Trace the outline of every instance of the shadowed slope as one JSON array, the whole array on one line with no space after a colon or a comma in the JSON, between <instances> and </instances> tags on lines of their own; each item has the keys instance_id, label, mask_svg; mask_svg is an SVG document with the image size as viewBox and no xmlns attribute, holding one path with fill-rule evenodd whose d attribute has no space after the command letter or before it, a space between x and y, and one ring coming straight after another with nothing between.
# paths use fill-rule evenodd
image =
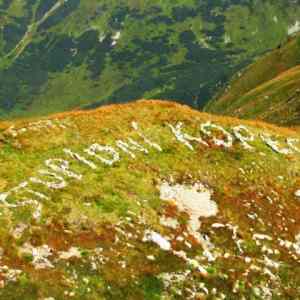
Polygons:
<instances>
[{"instance_id":1,"label":"shadowed slope","mask_svg":"<svg viewBox=\"0 0 300 300\"><path fill-rule=\"evenodd\" d=\"M300 111L299 107L300 103L299 94L299 67L296 66L300 64L300 35L297 35L285 45L278 48L259 59L253 64L234 77L223 95L208 103L205 109L208 111L231 115L246 118L258 118L279 124L290 125L295 125L300 123Z\"/></svg>"}]
</instances>

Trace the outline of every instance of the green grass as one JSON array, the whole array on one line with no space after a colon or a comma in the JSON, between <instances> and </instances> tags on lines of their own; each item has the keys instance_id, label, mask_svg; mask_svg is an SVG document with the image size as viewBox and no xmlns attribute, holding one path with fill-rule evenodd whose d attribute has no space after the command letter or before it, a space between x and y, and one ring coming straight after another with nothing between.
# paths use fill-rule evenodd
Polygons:
<instances>
[{"instance_id":1,"label":"green grass","mask_svg":"<svg viewBox=\"0 0 300 300\"><path fill-rule=\"evenodd\" d=\"M126 102L133 99L150 98L179 100L196 108L200 108L217 93L218 89L225 84L232 75L250 62L255 57L276 46L286 39L288 27L292 25L299 19L300 11L294 4L288 4L284 1L246 2L236 6L233 1L208 1L196 2L191 0L179 1L142 1L138 0L126 1L84 1L76 0L66 2L45 20L40 22L56 1L33 0L25 6L25 0L4 2L0 6L2 17L0 23L3 28L0 32L0 75L2 79L0 93L0 118L10 118L46 115L50 113L64 111L80 107L93 107L108 103ZM120 30L121 36L115 47L111 46L113 37Z\"/></svg>"}]
</instances>

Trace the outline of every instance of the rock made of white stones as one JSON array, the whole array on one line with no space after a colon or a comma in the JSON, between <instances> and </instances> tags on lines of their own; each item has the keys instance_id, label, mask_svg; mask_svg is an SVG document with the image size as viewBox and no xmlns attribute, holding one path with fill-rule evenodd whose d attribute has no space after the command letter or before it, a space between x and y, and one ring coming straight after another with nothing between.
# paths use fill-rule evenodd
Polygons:
<instances>
[{"instance_id":1,"label":"rock made of white stones","mask_svg":"<svg viewBox=\"0 0 300 300\"><path fill-rule=\"evenodd\" d=\"M203 145L208 146L208 144L199 137L195 137L183 132L182 131L183 124L182 122L178 122L175 126L168 124L168 125L172 132L175 136L178 141L183 144L188 148L193 151L194 149L194 148L190 142L196 142Z\"/></svg>"},{"instance_id":2,"label":"rock made of white stones","mask_svg":"<svg viewBox=\"0 0 300 300\"><path fill-rule=\"evenodd\" d=\"M37 177L31 177L29 180L34 183L45 185L47 187L51 189L62 189L66 187L67 186L67 182L65 181L63 177L60 176L53 172L50 172L46 170L39 170L38 173L46 177L55 179L55 181L46 181L41 179Z\"/></svg>"},{"instance_id":3,"label":"rock made of white stones","mask_svg":"<svg viewBox=\"0 0 300 300\"><path fill-rule=\"evenodd\" d=\"M149 145L151 147L156 149L157 151L162 152L162 150L161 146L156 143L155 143L151 141L141 132L140 132L138 123L136 122L132 122L131 124L133 129L138 132L136 133L143 139L145 143Z\"/></svg>"},{"instance_id":4,"label":"rock made of white stones","mask_svg":"<svg viewBox=\"0 0 300 300\"><path fill-rule=\"evenodd\" d=\"M252 150L254 148L247 142L253 142L255 138L248 128L242 125L240 125L233 128L233 132L235 136L241 143L244 148L248 150ZM246 135L244 134L245 132L246 134Z\"/></svg>"},{"instance_id":5,"label":"rock made of white stones","mask_svg":"<svg viewBox=\"0 0 300 300\"><path fill-rule=\"evenodd\" d=\"M146 154L148 154L148 150L130 138L128 138L128 142L125 142L121 140L117 140L116 143L117 147L119 148L130 156L134 159L136 158L136 156L133 152L133 151L137 151L142 152Z\"/></svg>"},{"instance_id":6,"label":"rock made of white stones","mask_svg":"<svg viewBox=\"0 0 300 300\"><path fill-rule=\"evenodd\" d=\"M70 178L71 178L79 180L83 179L81 174L78 174L70 170L69 163L68 161L61 159L49 159L45 161L46 166L50 168L51 170L55 172L60 173Z\"/></svg>"},{"instance_id":7,"label":"rock made of white stones","mask_svg":"<svg viewBox=\"0 0 300 300\"><path fill-rule=\"evenodd\" d=\"M71 158L75 159L88 166L92 169L95 170L97 169L97 167L92 161L88 160L84 157L77 153L76 153L69 149L65 149L63 150L65 154L69 155Z\"/></svg>"},{"instance_id":8,"label":"rock made of white stones","mask_svg":"<svg viewBox=\"0 0 300 300\"><path fill-rule=\"evenodd\" d=\"M273 138L269 135L271 134L260 134L261 139L274 151L276 152L284 155L288 155L293 153L293 151L287 148L281 148L278 141L271 139Z\"/></svg>"},{"instance_id":9,"label":"rock made of white stones","mask_svg":"<svg viewBox=\"0 0 300 300\"><path fill-rule=\"evenodd\" d=\"M85 152L91 156L96 158L105 164L111 166L120 160L120 158L119 154L114 148L109 146L104 146L96 143L92 145L89 148L84 150ZM101 156L98 154L99 152L106 153L112 156L112 158L110 159L105 158Z\"/></svg>"},{"instance_id":10,"label":"rock made of white stones","mask_svg":"<svg viewBox=\"0 0 300 300\"><path fill-rule=\"evenodd\" d=\"M212 124L211 122L207 122L200 125L200 128L203 133L210 137L212 137L213 143L218 146L222 146L226 148L231 148L233 144L233 138L229 132L228 132L222 127L218 125ZM221 131L222 133L226 138L227 139L219 139L213 136L213 133L208 129L213 129Z\"/></svg>"},{"instance_id":11,"label":"rock made of white stones","mask_svg":"<svg viewBox=\"0 0 300 300\"><path fill-rule=\"evenodd\" d=\"M295 138L287 138L287 143L291 149L292 149L296 152L299 152L300 154L300 149L294 144L298 143L299 145L300 141L300 140Z\"/></svg>"}]
</instances>

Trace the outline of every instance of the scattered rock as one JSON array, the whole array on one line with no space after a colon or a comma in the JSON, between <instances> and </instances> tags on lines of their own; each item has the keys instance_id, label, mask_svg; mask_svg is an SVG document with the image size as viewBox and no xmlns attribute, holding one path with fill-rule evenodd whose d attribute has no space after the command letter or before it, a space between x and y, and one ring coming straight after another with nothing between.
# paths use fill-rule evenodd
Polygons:
<instances>
[{"instance_id":1,"label":"scattered rock","mask_svg":"<svg viewBox=\"0 0 300 300\"><path fill-rule=\"evenodd\" d=\"M162 236L158 233L153 231L149 231L147 230L144 235L143 242L148 242L146 241L153 242L159 246L162 250L169 251L171 250L171 245L169 241L164 237Z\"/></svg>"},{"instance_id":2,"label":"scattered rock","mask_svg":"<svg viewBox=\"0 0 300 300\"><path fill-rule=\"evenodd\" d=\"M80 250L76 247L72 247L67 251L63 251L59 252L59 258L65 260L67 260L73 258L81 258L81 254Z\"/></svg>"}]
</instances>

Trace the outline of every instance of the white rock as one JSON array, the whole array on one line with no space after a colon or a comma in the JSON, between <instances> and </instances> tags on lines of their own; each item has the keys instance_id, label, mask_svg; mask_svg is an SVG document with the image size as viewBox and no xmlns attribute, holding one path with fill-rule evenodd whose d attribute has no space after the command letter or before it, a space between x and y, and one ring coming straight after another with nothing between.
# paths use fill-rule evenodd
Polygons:
<instances>
[{"instance_id":1,"label":"white rock","mask_svg":"<svg viewBox=\"0 0 300 300\"><path fill-rule=\"evenodd\" d=\"M222 127L218 125L213 124L209 122L202 124L200 126L201 131L205 134L210 137L212 136L213 143L218 146L222 146L226 148L231 148L233 144L233 138L229 132L228 132ZM214 137L212 132L209 129L208 131L209 127L211 129L217 130L222 132L222 134L226 137L226 141L225 139L219 139L215 137Z\"/></svg>"},{"instance_id":2,"label":"white rock","mask_svg":"<svg viewBox=\"0 0 300 300\"><path fill-rule=\"evenodd\" d=\"M272 237L268 236L269 235L259 234L254 234L253 237L254 240L267 240L271 241L273 240Z\"/></svg>"},{"instance_id":3,"label":"white rock","mask_svg":"<svg viewBox=\"0 0 300 300\"><path fill-rule=\"evenodd\" d=\"M208 144L199 137L195 137L183 132L182 131L183 124L181 121L174 126L170 124L168 124L168 125L172 132L175 136L177 140L191 150L194 150L194 148L190 142L196 142L203 145L208 146Z\"/></svg>"},{"instance_id":4,"label":"white rock","mask_svg":"<svg viewBox=\"0 0 300 300\"><path fill-rule=\"evenodd\" d=\"M67 260L71 258L81 258L81 254L80 250L76 247L72 247L67 251L63 251L59 252L59 258L65 260Z\"/></svg>"},{"instance_id":5,"label":"white rock","mask_svg":"<svg viewBox=\"0 0 300 300\"><path fill-rule=\"evenodd\" d=\"M254 140L254 135L250 132L248 128L242 125L241 125L233 128L233 131L236 138L241 142L243 147L246 149L250 150L254 148L247 143L249 142L253 142ZM246 137L245 135L244 133L246 133Z\"/></svg>"},{"instance_id":6,"label":"white rock","mask_svg":"<svg viewBox=\"0 0 300 300\"><path fill-rule=\"evenodd\" d=\"M167 218L163 216L163 217L160 218L160 224L167 227L174 229L176 229L177 228L179 224L177 220L172 218Z\"/></svg>"},{"instance_id":7,"label":"white rock","mask_svg":"<svg viewBox=\"0 0 300 300\"><path fill-rule=\"evenodd\" d=\"M148 254L147 259L151 261L155 261L155 257L153 255L149 255Z\"/></svg>"},{"instance_id":8,"label":"white rock","mask_svg":"<svg viewBox=\"0 0 300 300\"><path fill-rule=\"evenodd\" d=\"M12 232L11 232L14 238L17 239L21 238L22 235L25 230L27 229L28 225L24 224L25 223L21 223L19 224L18 224Z\"/></svg>"},{"instance_id":9,"label":"white rock","mask_svg":"<svg viewBox=\"0 0 300 300\"><path fill-rule=\"evenodd\" d=\"M300 32L300 23L298 20L295 22L296 23L288 27L288 35L293 35L293 34L298 32L299 30Z\"/></svg>"},{"instance_id":10,"label":"white rock","mask_svg":"<svg viewBox=\"0 0 300 300\"><path fill-rule=\"evenodd\" d=\"M23 246L20 250L20 252L24 254L28 254L32 255L33 258L32 263L34 265L35 269L41 269L54 268L53 264L48 260L48 256L52 256L52 250L48 245L44 245L37 247L35 247L28 243L27 243L23 245Z\"/></svg>"},{"instance_id":11,"label":"white rock","mask_svg":"<svg viewBox=\"0 0 300 300\"><path fill-rule=\"evenodd\" d=\"M217 205L211 198L211 192L200 183L197 183L192 186L179 185L179 184L173 186L166 182L163 182L160 186L160 198L164 201L174 201L179 211L188 213L190 217L188 224L188 228L191 234L205 247L207 244L203 237L198 231L201 224L199 218L202 217L209 217L214 216L218 213L218 209Z\"/></svg>"},{"instance_id":12,"label":"white rock","mask_svg":"<svg viewBox=\"0 0 300 300\"><path fill-rule=\"evenodd\" d=\"M120 160L120 158L119 154L113 147L100 145L96 143L92 145L87 149L83 151L87 152L86 153L98 159L105 164L111 166L113 165ZM97 153L102 152L109 154L113 157L110 159L108 159L104 158Z\"/></svg>"},{"instance_id":13,"label":"white rock","mask_svg":"<svg viewBox=\"0 0 300 300\"><path fill-rule=\"evenodd\" d=\"M131 124L133 129L136 131L140 138L141 137L143 139L146 144L160 152L162 152L162 150L161 146L156 143L155 143L151 141L140 131L138 123L133 121Z\"/></svg>"},{"instance_id":14,"label":"white rock","mask_svg":"<svg viewBox=\"0 0 300 300\"><path fill-rule=\"evenodd\" d=\"M296 191L294 192L296 193L294 193L296 197L300 198L300 189Z\"/></svg>"},{"instance_id":15,"label":"white rock","mask_svg":"<svg viewBox=\"0 0 300 300\"><path fill-rule=\"evenodd\" d=\"M128 142L125 142L121 140L117 140L116 143L117 147L119 148L130 156L134 159L136 158L136 156L133 151L138 151L148 154L148 150L130 138L128 138Z\"/></svg>"},{"instance_id":16,"label":"white rock","mask_svg":"<svg viewBox=\"0 0 300 300\"><path fill-rule=\"evenodd\" d=\"M144 235L143 242L147 242L148 241L153 242L159 246L162 250L166 251L170 251L171 249L171 245L169 241L164 237L159 234L159 233L152 231L147 230Z\"/></svg>"},{"instance_id":17,"label":"white rock","mask_svg":"<svg viewBox=\"0 0 300 300\"><path fill-rule=\"evenodd\" d=\"M71 178L79 180L83 179L81 174L78 174L70 170L69 163L68 161L61 159L49 159L45 161L45 165L51 169L52 171L60 173L70 178Z\"/></svg>"},{"instance_id":18,"label":"white rock","mask_svg":"<svg viewBox=\"0 0 300 300\"><path fill-rule=\"evenodd\" d=\"M280 147L280 145L278 141L271 139L273 138L269 135L271 134L261 134L260 136L263 142L268 146L275 152L285 155L288 155L293 153L293 151L292 150L288 148L284 148Z\"/></svg>"}]
</instances>

